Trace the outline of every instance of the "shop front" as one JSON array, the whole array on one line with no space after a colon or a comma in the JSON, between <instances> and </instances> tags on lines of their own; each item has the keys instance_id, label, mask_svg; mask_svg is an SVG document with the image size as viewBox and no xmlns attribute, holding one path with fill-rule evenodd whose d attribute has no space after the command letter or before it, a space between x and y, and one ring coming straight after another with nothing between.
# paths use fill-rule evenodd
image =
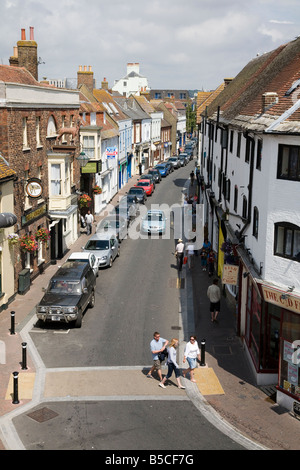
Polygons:
<instances>
[{"instance_id":1,"label":"shop front","mask_svg":"<svg viewBox=\"0 0 300 470\"><path fill-rule=\"evenodd\" d=\"M251 275L248 271L242 268L240 272L239 315L240 333L244 340L254 374L258 385L276 385L277 395L276 401L287 409L292 410L295 402L300 403L300 380L299 376L300 354L300 297L289 291L287 292Z\"/></svg>"}]
</instances>

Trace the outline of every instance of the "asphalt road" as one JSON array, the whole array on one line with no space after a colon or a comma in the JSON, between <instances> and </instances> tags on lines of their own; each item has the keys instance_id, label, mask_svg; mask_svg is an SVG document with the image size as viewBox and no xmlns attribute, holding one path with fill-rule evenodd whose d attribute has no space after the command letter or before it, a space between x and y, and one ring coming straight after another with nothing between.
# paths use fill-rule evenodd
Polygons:
<instances>
[{"instance_id":1,"label":"asphalt road","mask_svg":"<svg viewBox=\"0 0 300 470\"><path fill-rule=\"evenodd\" d=\"M156 329L166 338L180 337L181 341L185 338L180 316L179 305L180 290L176 286L177 274L174 255L174 237L169 238L126 240L121 243L121 256L116 259L112 268L101 271L97 280L95 308L87 310L80 330L59 325L43 327L37 323L30 334L46 369L105 367L108 371L115 367L128 367L127 386L132 386L132 395L118 396L117 384L111 390L111 396L81 399L64 397L49 401L45 398L40 404L15 417L13 423L26 450L103 450L105 458L109 450L138 452L144 450L155 452L169 450L175 455L184 450L193 451L194 463L202 463L198 450L239 450L244 448L230 436L224 434L207 420L186 392L173 387L174 391L168 395L159 387L157 381L142 377L142 387L146 387L145 395L135 396L134 384L129 382L134 375L129 367L140 366L144 369L152 365L149 344ZM171 205L182 201L184 186L194 165L193 161L186 167L172 173L158 185L153 196L147 200L147 205L162 203ZM46 409L47 419L32 419L36 410L41 418Z\"/></svg>"}]
</instances>

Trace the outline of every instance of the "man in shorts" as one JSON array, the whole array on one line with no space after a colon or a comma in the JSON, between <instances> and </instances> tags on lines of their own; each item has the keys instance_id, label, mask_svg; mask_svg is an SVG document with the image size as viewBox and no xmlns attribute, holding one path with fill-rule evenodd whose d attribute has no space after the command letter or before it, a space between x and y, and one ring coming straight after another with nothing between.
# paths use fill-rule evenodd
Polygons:
<instances>
[{"instance_id":1,"label":"man in shorts","mask_svg":"<svg viewBox=\"0 0 300 470\"><path fill-rule=\"evenodd\" d=\"M161 363L158 357L158 353L163 351L166 347L168 345L169 341L163 338L161 338L159 332L154 332L153 336L153 340L150 343L150 347L152 355L153 363L153 365L147 375L148 378L153 378L152 374L154 370L156 370L158 374L161 383L162 380Z\"/></svg>"},{"instance_id":2,"label":"man in shorts","mask_svg":"<svg viewBox=\"0 0 300 470\"><path fill-rule=\"evenodd\" d=\"M220 309L220 305L221 293L220 289L218 285L218 279L214 279L213 284L209 286L207 291L207 295L210 301L210 305L211 319L212 323L217 321L217 317L219 313Z\"/></svg>"}]
</instances>

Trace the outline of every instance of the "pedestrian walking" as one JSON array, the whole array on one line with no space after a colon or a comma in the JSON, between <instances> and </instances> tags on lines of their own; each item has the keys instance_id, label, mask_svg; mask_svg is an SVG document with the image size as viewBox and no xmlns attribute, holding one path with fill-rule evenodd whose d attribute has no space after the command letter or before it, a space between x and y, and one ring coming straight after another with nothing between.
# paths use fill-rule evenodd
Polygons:
<instances>
[{"instance_id":1,"label":"pedestrian walking","mask_svg":"<svg viewBox=\"0 0 300 470\"><path fill-rule=\"evenodd\" d=\"M155 369L158 374L161 383L162 380L161 363L158 356L159 353L165 350L165 349L169 343L169 341L161 337L159 332L155 331L153 335L153 339L150 343L150 349L152 354L153 364L153 365L147 375L148 378L153 378L152 374Z\"/></svg>"},{"instance_id":2,"label":"pedestrian walking","mask_svg":"<svg viewBox=\"0 0 300 470\"><path fill-rule=\"evenodd\" d=\"M193 240L189 240L186 247L186 252L188 260L188 266L190 270L192 266L193 268L194 262L194 243L191 241Z\"/></svg>"},{"instance_id":3,"label":"pedestrian walking","mask_svg":"<svg viewBox=\"0 0 300 470\"><path fill-rule=\"evenodd\" d=\"M194 370L197 366L197 357L200 362L200 352L197 340L196 341L196 336L192 335L189 341L186 345L184 353L183 363L188 362L189 368L183 371L183 375L185 378L187 373L190 373L190 378L191 382L197 382L194 378Z\"/></svg>"},{"instance_id":4,"label":"pedestrian walking","mask_svg":"<svg viewBox=\"0 0 300 470\"><path fill-rule=\"evenodd\" d=\"M165 388L165 382L171 377L173 372L175 373L176 381L177 379L178 388L182 389L186 388L181 384L180 377L179 365L177 364L176 357L176 349L178 346L179 340L173 337L167 349L168 351L168 357L167 362L168 370L167 374L159 384L160 387Z\"/></svg>"},{"instance_id":5,"label":"pedestrian walking","mask_svg":"<svg viewBox=\"0 0 300 470\"><path fill-rule=\"evenodd\" d=\"M92 225L94 221L94 218L90 211L90 209L85 216L85 220L87 229L87 233L89 236L92 232Z\"/></svg>"},{"instance_id":6,"label":"pedestrian walking","mask_svg":"<svg viewBox=\"0 0 300 470\"><path fill-rule=\"evenodd\" d=\"M207 295L210 301L210 307L211 319L212 323L217 321L217 317L220 311L220 305L221 293L220 289L218 285L218 280L217 278L213 280L213 284L209 286L207 291Z\"/></svg>"},{"instance_id":7,"label":"pedestrian walking","mask_svg":"<svg viewBox=\"0 0 300 470\"><path fill-rule=\"evenodd\" d=\"M201 251L200 255L202 270L205 271L206 271L207 267L207 252L206 250L202 248Z\"/></svg>"},{"instance_id":8,"label":"pedestrian walking","mask_svg":"<svg viewBox=\"0 0 300 470\"><path fill-rule=\"evenodd\" d=\"M181 238L179 238L175 250L175 255L177 259L177 266L179 272L180 270L181 272L182 268L184 253L184 247L185 249L183 242Z\"/></svg>"},{"instance_id":9,"label":"pedestrian walking","mask_svg":"<svg viewBox=\"0 0 300 470\"><path fill-rule=\"evenodd\" d=\"M213 250L210 250L209 254L208 255L207 261L208 269L208 274L210 278L214 273L215 263L215 258L216 260L215 254Z\"/></svg>"}]
</instances>

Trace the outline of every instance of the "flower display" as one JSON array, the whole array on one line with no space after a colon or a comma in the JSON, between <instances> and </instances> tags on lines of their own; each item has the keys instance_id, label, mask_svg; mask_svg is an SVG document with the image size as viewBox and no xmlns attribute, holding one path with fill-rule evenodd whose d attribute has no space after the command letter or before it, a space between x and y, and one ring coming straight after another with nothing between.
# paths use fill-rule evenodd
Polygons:
<instances>
[{"instance_id":1,"label":"flower display","mask_svg":"<svg viewBox=\"0 0 300 470\"><path fill-rule=\"evenodd\" d=\"M33 235L30 235L26 234L20 238L20 245L23 251L30 252L28 253L33 253L38 250L38 245L37 241Z\"/></svg>"},{"instance_id":2,"label":"flower display","mask_svg":"<svg viewBox=\"0 0 300 470\"><path fill-rule=\"evenodd\" d=\"M93 192L96 194L101 194L102 192L102 188L101 188L97 185L93 187Z\"/></svg>"},{"instance_id":3,"label":"flower display","mask_svg":"<svg viewBox=\"0 0 300 470\"><path fill-rule=\"evenodd\" d=\"M79 199L79 203L80 207L88 207L90 205L91 201L91 200L90 196L86 194L82 194Z\"/></svg>"},{"instance_id":4,"label":"flower display","mask_svg":"<svg viewBox=\"0 0 300 470\"><path fill-rule=\"evenodd\" d=\"M8 237L8 241L10 246L14 246L14 245L18 244L19 240L19 238L18 234L12 233L14 234L9 234Z\"/></svg>"},{"instance_id":5,"label":"flower display","mask_svg":"<svg viewBox=\"0 0 300 470\"><path fill-rule=\"evenodd\" d=\"M48 229L44 228L40 228L35 234L35 239L44 242L42 243L46 243L50 238L50 233Z\"/></svg>"},{"instance_id":6,"label":"flower display","mask_svg":"<svg viewBox=\"0 0 300 470\"><path fill-rule=\"evenodd\" d=\"M221 251L225 252L224 253L224 258L225 264L234 264L235 260L235 257L233 247L231 242L228 238L226 241L224 241L221 247Z\"/></svg>"}]
</instances>

